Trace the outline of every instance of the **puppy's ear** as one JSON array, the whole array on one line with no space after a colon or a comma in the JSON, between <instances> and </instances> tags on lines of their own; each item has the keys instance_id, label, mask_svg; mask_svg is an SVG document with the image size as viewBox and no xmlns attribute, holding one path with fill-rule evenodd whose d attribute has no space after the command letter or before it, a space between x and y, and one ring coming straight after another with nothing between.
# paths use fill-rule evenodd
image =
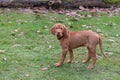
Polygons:
<instances>
[{"instance_id":1,"label":"puppy's ear","mask_svg":"<svg viewBox=\"0 0 120 80\"><path fill-rule=\"evenodd\" d=\"M68 36L68 33L66 28L63 24L63 32L64 36Z\"/></svg>"},{"instance_id":2,"label":"puppy's ear","mask_svg":"<svg viewBox=\"0 0 120 80\"><path fill-rule=\"evenodd\" d=\"M55 27L53 26L50 30L53 35L55 35Z\"/></svg>"}]
</instances>

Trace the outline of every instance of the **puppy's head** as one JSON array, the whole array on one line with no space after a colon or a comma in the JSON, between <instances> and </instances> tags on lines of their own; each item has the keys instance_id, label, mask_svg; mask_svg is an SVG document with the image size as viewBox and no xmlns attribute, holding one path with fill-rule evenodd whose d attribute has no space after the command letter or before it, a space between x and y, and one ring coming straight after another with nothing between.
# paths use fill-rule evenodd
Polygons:
<instances>
[{"instance_id":1,"label":"puppy's head","mask_svg":"<svg viewBox=\"0 0 120 80\"><path fill-rule=\"evenodd\" d=\"M59 40L64 37L65 33L66 33L66 29L64 25L60 23L53 25L51 29L51 33L57 37L58 40L59 38Z\"/></svg>"}]
</instances>

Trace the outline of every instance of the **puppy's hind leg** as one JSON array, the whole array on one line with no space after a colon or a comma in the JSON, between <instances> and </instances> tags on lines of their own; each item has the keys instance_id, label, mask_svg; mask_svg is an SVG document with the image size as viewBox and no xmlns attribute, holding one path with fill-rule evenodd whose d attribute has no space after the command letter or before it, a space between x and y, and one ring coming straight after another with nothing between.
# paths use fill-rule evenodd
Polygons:
<instances>
[{"instance_id":1,"label":"puppy's hind leg","mask_svg":"<svg viewBox=\"0 0 120 80\"><path fill-rule=\"evenodd\" d=\"M91 58L90 52L90 48L88 47L87 46L88 52L88 54L86 59L81 61L83 62L81 63L87 63Z\"/></svg>"},{"instance_id":2,"label":"puppy's hind leg","mask_svg":"<svg viewBox=\"0 0 120 80\"><path fill-rule=\"evenodd\" d=\"M91 47L90 50L90 55L92 59L92 63L88 66L88 69L93 69L95 65L97 59L96 54L96 47Z\"/></svg>"}]
</instances>

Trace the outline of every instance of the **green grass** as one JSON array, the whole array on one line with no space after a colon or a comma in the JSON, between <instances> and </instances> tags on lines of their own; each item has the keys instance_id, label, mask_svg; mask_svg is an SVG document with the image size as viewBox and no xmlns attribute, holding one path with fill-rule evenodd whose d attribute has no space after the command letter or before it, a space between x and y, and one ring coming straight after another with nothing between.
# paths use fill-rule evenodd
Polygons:
<instances>
[{"instance_id":1,"label":"green grass","mask_svg":"<svg viewBox=\"0 0 120 80\"><path fill-rule=\"evenodd\" d=\"M103 15L99 17L97 16L89 18L81 18L80 17L78 21L73 21L72 22L71 17L67 17L64 15L60 15L55 13L39 14L37 17L35 14L31 13L22 13L17 11L1 10L0 17L0 50L4 50L5 52L4 53L0 53L0 80L119 80L120 78L120 47L120 14L116 16L111 16L111 17L107 14L103 14ZM86 56L85 52L86 53L87 49L83 48L75 49L75 57L74 61L70 64L65 63L60 67L54 67L54 65L53 64L57 62L60 58L61 54L61 49L59 43L59 41L50 33L50 29L53 24L57 23L58 22L62 22L66 25L68 29L73 31L82 30L87 30L89 29L81 26L85 25L89 25L93 27L90 29L96 32L99 28L101 31L100 35L102 35L104 52L106 52L108 57L109 57L110 61L107 60L103 57L102 57L98 47L97 52L99 56L97 63L94 69L92 70L88 70L87 67L90 64L82 64L81 62ZM44 71L41 69L46 67L48 67L48 70ZM69 28L69 24L70 24L74 27L73 28ZM55 47L53 48L49 48L49 46ZM38 29L41 32L37 33ZM67 56L68 60L69 56ZM23 35L21 34L24 33Z\"/></svg>"},{"instance_id":2,"label":"green grass","mask_svg":"<svg viewBox=\"0 0 120 80\"><path fill-rule=\"evenodd\" d=\"M103 2L108 3L120 3L120 0L102 0Z\"/></svg>"}]
</instances>

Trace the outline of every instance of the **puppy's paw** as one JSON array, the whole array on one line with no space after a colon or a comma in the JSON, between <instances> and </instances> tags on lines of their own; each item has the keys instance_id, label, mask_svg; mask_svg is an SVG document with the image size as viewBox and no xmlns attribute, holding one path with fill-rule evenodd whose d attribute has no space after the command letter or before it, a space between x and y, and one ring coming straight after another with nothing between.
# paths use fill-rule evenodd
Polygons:
<instances>
[{"instance_id":1,"label":"puppy's paw","mask_svg":"<svg viewBox=\"0 0 120 80\"><path fill-rule=\"evenodd\" d=\"M67 63L71 63L72 61L71 60L67 60Z\"/></svg>"},{"instance_id":2,"label":"puppy's paw","mask_svg":"<svg viewBox=\"0 0 120 80\"><path fill-rule=\"evenodd\" d=\"M87 63L87 61L86 60L82 60L82 63Z\"/></svg>"},{"instance_id":3,"label":"puppy's paw","mask_svg":"<svg viewBox=\"0 0 120 80\"><path fill-rule=\"evenodd\" d=\"M63 64L59 63L55 63L54 65L57 67L61 66Z\"/></svg>"},{"instance_id":4,"label":"puppy's paw","mask_svg":"<svg viewBox=\"0 0 120 80\"><path fill-rule=\"evenodd\" d=\"M89 69L91 70L95 67L93 65L89 65L88 68Z\"/></svg>"}]
</instances>

